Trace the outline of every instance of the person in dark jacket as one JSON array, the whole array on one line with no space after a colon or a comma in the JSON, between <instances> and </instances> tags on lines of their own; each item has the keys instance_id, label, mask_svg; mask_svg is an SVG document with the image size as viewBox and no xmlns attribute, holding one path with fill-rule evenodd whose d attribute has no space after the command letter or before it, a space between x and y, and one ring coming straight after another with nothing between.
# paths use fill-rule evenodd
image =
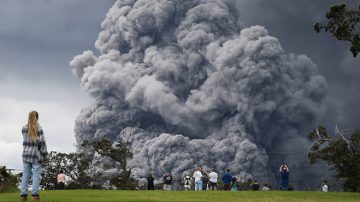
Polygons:
<instances>
[{"instance_id":1,"label":"person in dark jacket","mask_svg":"<svg viewBox=\"0 0 360 202\"><path fill-rule=\"evenodd\" d=\"M147 188L149 190L154 190L154 178L152 174L149 174L147 178L147 183L148 181Z\"/></svg>"},{"instance_id":2,"label":"person in dark jacket","mask_svg":"<svg viewBox=\"0 0 360 202\"><path fill-rule=\"evenodd\" d=\"M224 184L224 190L230 190L231 185L230 187L230 185L232 180L232 175L230 173L230 169L227 169L226 174L225 172L222 178L222 180Z\"/></svg>"},{"instance_id":3,"label":"person in dark jacket","mask_svg":"<svg viewBox=\"0 0 360 202\"><path fill-rule=\"evenodd\" d=\"M208 190L209 186L208 187L209 179L208 174L209 173L203 172L202 181L203 182L202 186L202 190Z\"/></svg>"},{"instance_id":4,"label":"person in dark jacket","mask_svg":"<svg viewBox=\"0 0 360 202\"><path fill-rule=\"evenodd\" d=\"M288 169L287 165L281 165L279 170L281 177L281 185L280 190L288 190L289 180L289 167Z\"/></svg>"},{"instance_id":5,"label":"person in dark jacket","mask_svg":"<svg viewBox=\"0 0 360 202\"><path fill-rule=\"evenodd\" d=\"M164 179L164 190L167 191L171 191L171 186L173 178L172 177L170 173L171 172L167 172L164 176L163 181Z\"/></svg>"}]
</instances>

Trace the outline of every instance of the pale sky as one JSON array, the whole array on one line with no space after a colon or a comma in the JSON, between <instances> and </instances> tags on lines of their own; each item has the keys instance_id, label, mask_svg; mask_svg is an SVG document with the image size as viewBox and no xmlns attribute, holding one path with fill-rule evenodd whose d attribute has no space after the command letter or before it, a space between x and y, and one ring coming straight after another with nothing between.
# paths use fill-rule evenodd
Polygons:
<instances>
[{"instance_id":1,"label":"pale sky","mask_svg":"<svg viewBox=\"0 0 360 202\"><path fill-rule=\"evenodd\" d=\"M75 119L81 109L91 101L87 95L82 91L78 80L72 74L68 62L76 55L87 49L94 49L94 43L100 31L100 24L114 1L86 0L65 0L59 1L47 0L20 1L16 0L2 0L0 8L0 141L0 165L5 165L9 168L22 169L21 155L22 149L22 142L21 129L26 122L29 111L36 109L39 113L39 121L43 128L49 151L70 152L75 151L75 140L73 131Z\"/></svg>"},{"instance_id":2,"label":"pale sky","mask_svg":"<svg viewBox=\"0 0 360 202\"><path fill-rule=\"evenodd\" d=\"M10 168L21 169L22 164L21 159L22 144L21 129L27 120L28 112L36 109L40 115L40 123L43 127L49 151L70 152L75 151L74 122L81 109L86 106L91 100L82 90L78 81L72 74L68 63L75 56L89 49L95 51L94 43L101 29L100 24L114 0L31 0L27 1L15 0L2 0L0 8L0 165L5 165ZM341 1L332 0L316 1L310 0L294 1L272 0L239 0L242 20L245 27L257 24L264 26L269 30L270 35L277 37L286 51L309 56L318 67L320 72L326 79L329 85L328 93L324 103L323 115L318 122L332 128L336 124L343 128L355 129L360 126L359 116L360 116L360 71L360 56L353 58L350 52L348 43L338 41L327 33L316 34L312 27L313 23L324 18L325 13L331 4ZM354 5L356 1L348 1Z\"/></svg>"}]
</instances>

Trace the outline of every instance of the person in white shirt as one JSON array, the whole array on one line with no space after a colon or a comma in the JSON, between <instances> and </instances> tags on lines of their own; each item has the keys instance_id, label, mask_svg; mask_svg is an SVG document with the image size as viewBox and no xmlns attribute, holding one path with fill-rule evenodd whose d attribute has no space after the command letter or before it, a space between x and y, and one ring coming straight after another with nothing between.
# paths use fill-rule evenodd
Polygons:
<instances>
[{"instance_id":1,"label":"person in white shirt","mask_svg":"<svg viewBox=\"0 0 360 202\"><path fill-rule=\"evenodd\" d=\"M193 177L195 181L195 191L201 191L202 189L202 178L201 180L202 176L201 169L199 166L195 172L194 171Z\"/></svg>"},{"instance_id":2,"label":"person in white shirt","mask_svg":"<svg viewBox=\"0 0 360 202\"><path fill-rule=\"evenodd\" d=\"M217 185L218 175L214 170L213 168L212 172L209 173L209 189L211 190L215 190L217 189Z\"/></svg>"},{"instance_id":3,"label":"person in white shirt","mask_svg":"<svg viewBox=\"0 0 360 202\"><path fill-rule=\"evenodd\" d=\"M328 187L326 179L323 183L322 188L323 193L324 192L328 192Z\"/></svg>"}]
</instances>

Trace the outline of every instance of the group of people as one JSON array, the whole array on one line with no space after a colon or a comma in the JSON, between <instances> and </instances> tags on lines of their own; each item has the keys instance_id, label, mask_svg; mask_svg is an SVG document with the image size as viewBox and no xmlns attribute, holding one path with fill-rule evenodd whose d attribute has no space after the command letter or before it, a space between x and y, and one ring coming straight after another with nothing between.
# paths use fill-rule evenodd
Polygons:
<instances>
[{"instance_id":1,"label":"group of people","mask_svg":"<svg viewBox=\"0 0 360 202\"><path fill-rule=\"evenodd\" d=\"M195 191L208 190L218 190L218 184L219 176L214 169L206 173L201 167L197 167L191 176L188 171L183 178L184 190L191 190L193 185ZM226 190L236 191L240 190L240 177L232 176L228 168L223 175L221 179L223 185L221 189ZM287 165L281 165L279 170L280 178L280 190L287 191L292 191L294 190L293 186L289 182L289 169ZM264 191L268 191L271 189L269 184L265 183L262 187L255 178L247 189L256 191L260 190ZM163 176L163 181L164 185L163 190L171 190L173 178L169 171ZM146 180L148 180L148 190L154 190L154 178L151 174ZM328 192L328 185L326 180L324 180L321 185L321 191Z\"/></svg>"},{"instance_id":2,"label":"group of people","mask_svg":"<svg viewBox=\"0 0 360 202\"><path fill-rule=\"evenodd\" d=\"M192 177L194 178L195 187L195 191L206 190L215 190L217 189L217 185L218 175L213 169L211 172L207 173L204 171L203 171L201 167L198 167L194 173ZM186 182L184 186L185 187L186 186L185 190L190 190L191 188L191 177L189 173L186 173L186 175L184 179Z\"/></svg>"},{"instance_id":3,"label":"group of people","mask_svg":"<svg viewBox=\"0 0 360 202\"><path fill-rule=\"evenodd\" d=\"M184 190L191 190L193 185L195 191L208 190L216 190L220 188L218 187L219 181L219 176L214 169L208 172L204 171L201 167L197 167L192 175L188 172L184 175L183 182ZM231 176L230 169L227 169L223 175L221 179L223 185L222 189L225 190L238 191L240 188L240 178L235 176ZM171 189L173 178L169 171L163 177L163 190L169 191ZM150 174L147 179L148 183L148 190L154 190L154 177ZM261 185L259 185L256 179L251 183L249 188L255 191L260 190ZM269 184L264 184L261 190L266 191L270 190ZM284 182L285 184L285 177ZM288 179L288 174L287 177Z\"/></svg>"}]
</instances>

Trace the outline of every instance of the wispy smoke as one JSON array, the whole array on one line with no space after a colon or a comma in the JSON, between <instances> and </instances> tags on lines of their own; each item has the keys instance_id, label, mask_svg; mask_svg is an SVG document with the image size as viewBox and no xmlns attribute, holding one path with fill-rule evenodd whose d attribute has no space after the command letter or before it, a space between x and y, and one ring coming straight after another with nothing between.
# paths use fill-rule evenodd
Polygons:
<instances>
[{"instance_id":1,"label":"wispy smoke","mask_svg":"<svg viewBox=\"0 0 360 202\"><path fill-rule=\"evenodd\" d=\"M81 81L82 88L95 99L94 103L82 111L76 122L76 138L78 142L107 138L121 142L121 132L135 121L141 123L139 132L133 137L132 145L134 157L129 163L136 176L144 176L149 172L154 172L157 177L161 176L165 170L169 170L175 175L179 176L196 165L202 165L219 170L229 168L244 179L254 177L267 177L274 180L274 174L279 164L286 163L294 167L300 162L304 160L304 156L293 156L294 153L306 154L308 145L305 136L307 127L314 122L326 91L326 82L310 59L304 55L286 54L277 38L269 36L267 30L260 26L241 28L236 1L212 0L118 0L111 9L102 24L103 30L95 44L100 53L99 57L89 50L75 57L70 63L74 73ZM293 173L292 177L297 184L302 180Z\"/></svg>"}]
</instances>

